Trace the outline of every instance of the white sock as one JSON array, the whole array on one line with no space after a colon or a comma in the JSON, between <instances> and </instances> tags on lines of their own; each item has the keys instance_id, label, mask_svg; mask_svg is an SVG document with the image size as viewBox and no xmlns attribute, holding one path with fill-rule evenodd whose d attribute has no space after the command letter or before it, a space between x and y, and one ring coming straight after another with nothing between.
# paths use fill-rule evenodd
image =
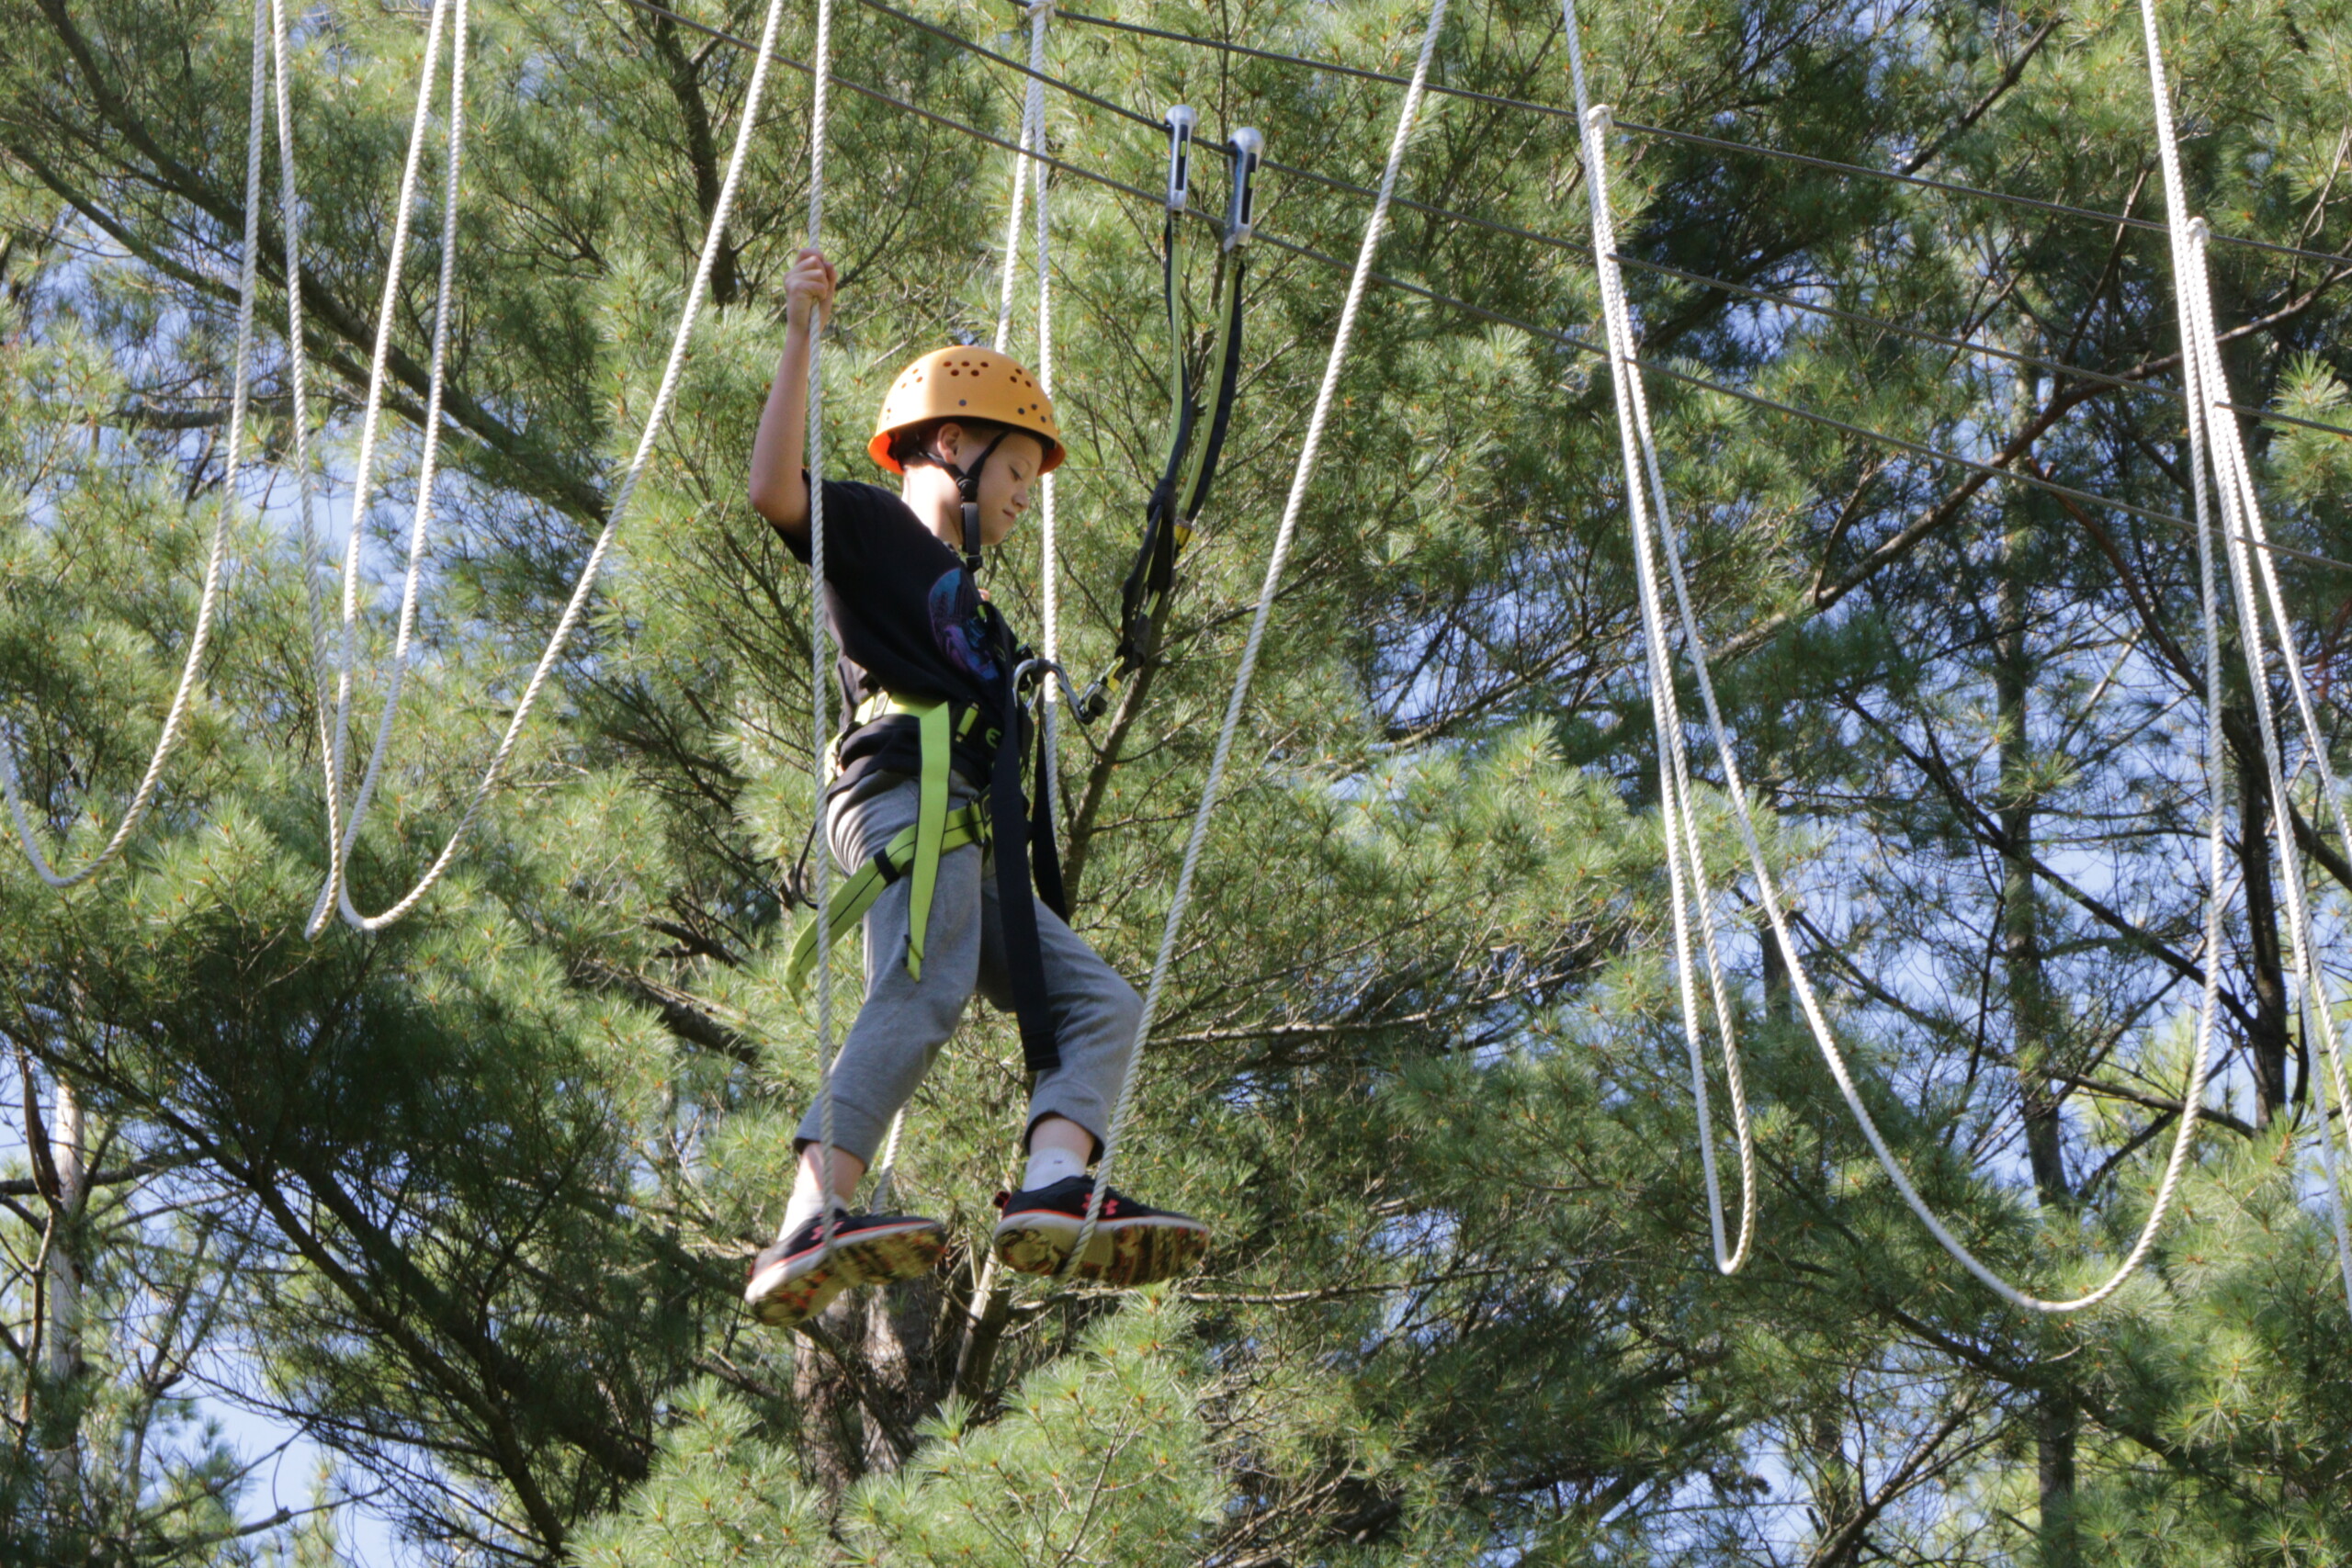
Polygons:
<instances>
[{"instance_id":1,"label":"white sock","mask_svg":"<svg viewBox=\"0 0 2352 1568\"><path fill-rule=\"evenodd\" d=\"M823 1201L821 1190L812 1184L805 1189L797 1186L788 1202L778 1237L780 1241L789 1238L821 1212Z\"/></svg>"},{"instance_id":2,"label":"white sock","mask_svg":"<svg viewBox=\"0 0 2352 1568\"><path fill-rule=\"evenodd\" d=\"M1035 1190L1073 1176L1083 1175L1086 1164L1077 1153L1059 1149L1040 1149L1030 1154L1022 1184L1023 1190Z\"/></svg>"}]
</instances>

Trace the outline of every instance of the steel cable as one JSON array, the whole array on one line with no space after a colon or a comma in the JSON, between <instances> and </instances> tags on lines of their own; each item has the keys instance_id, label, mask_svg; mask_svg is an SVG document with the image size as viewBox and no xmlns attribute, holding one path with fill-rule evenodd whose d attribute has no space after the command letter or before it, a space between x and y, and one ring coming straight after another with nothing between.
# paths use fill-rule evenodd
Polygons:
<instances>
[{"instance_id":1,"label":"steel cable","mask_svg":"<svg viewBox=\"0 0 2352 1568\"><path fill-rule=\"evenodd\" d=\"M1884 444L1931 461L1948 464L2086 504L2118 511L2185 532L2193 532L2195 525L2177 514L2094 494L2028 473L2004 468L1873 430L1644 358L1636 362L1645 371L1866 440ZM1521 331L1528 335L1605 359L1607 351L1575 335L1374 270L1368 275L1371 282ZM1023 153L1021 144L836 74L833 84L1003 151ZM1162 196L1037 150L1027 154L1044 166L1158 206ZM1253 237L1336 273L1351 271L1347 262L1256 227ZM735 36L688 19L652 0L622 0L625 5L672 18L741 48L752 47ZM2267 540L2256 548L2352 574L2352 563ZM1187 208L1186 214L1222 232L1222 222L1216 215ZM780 57L779 62L806 73L806 63Z\"/></svg>"},{"instance_id":2,"label":"steel cable","mask_svg":"<svg viewBox=\"0 0 2352 1568\"><path fill-rule=\"evenodd\" d=\"M1876 168L1674 129L1620 119L1612 123L1628 132L1813 167L1839 175L1889 181L2070 218L2162 233L2165 226L2154 220L1926 176L1908 172ZM1406 79L1385 73L1065 10L1059 16L1071 23L1159 38L1218 51L1263 59L1301 68L1398 85ZM1551 105L1431 83L1430 92L1552 118L1573 118L1572 111ZM2245 248L2352 268L2351 256L2242 236L2215 234L2213 240Z\"/></svg>"},{"instance_id":3,"label":"steel cable","mask_svg":"<svg viewBox=\"0 0 2352 1568\"><path fill-rule=\"evenodd\" d=\"M1888 332L1959 351L1983 354L2037 367L2064 378L2110 385L2179 402L2184 395L2174 389L1970 340L1958 339L1883 318L1847 310L1618 253L1616 261L1637 269L1801 311ZM1032 93L1041 85L1155 130L1161 125L1149 116L1044 72L1040 57L1027 65L880 0L857 0L867 8L938 37L975 55L1027 76ZM1446 221L1590 257L1591 246L1580 242L1395 195L1391 204ZM1375 194L1371 187L1273 159L1261 158L1260 167L1366 198ZM2229 405L2247 416L2352 438L2352 428L2275 412ZM1230 142L1202 137L1198 143L1229 151Z\"/></svg>"}]
</instances>

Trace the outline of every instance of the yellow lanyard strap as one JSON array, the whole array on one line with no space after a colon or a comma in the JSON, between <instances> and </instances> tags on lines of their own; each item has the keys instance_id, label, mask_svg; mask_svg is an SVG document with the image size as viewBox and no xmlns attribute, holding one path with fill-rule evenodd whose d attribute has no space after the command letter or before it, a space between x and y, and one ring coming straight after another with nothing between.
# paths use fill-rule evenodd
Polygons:
<instances>
[{"instance_id":1,"label":"yellow lanyard strap","mask_svg":"<svg viewBox=\"0 0 2352 1568\"><path fill-rule=\"evenodd\" d=\"M950 706L944 700L922 704L910 703L920 726L921 762L918 813L906 966L910 979L920 981L928 920L935 891L949 791L950 756Z\"/></svg>"}]
</instances>

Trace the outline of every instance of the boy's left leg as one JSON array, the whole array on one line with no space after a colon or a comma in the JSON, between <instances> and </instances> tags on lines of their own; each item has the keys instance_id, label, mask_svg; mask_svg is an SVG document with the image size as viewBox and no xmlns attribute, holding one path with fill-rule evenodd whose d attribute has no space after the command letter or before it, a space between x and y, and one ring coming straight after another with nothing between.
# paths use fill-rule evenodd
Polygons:
<instances>
[{"instance_id":1,"label":"boy's left leg","mask_svg":"<svg viewBox=\"0 0 2352 1568\"><path fill-rule=\"evenodd\" d=\"M852 1213L848 1203L897 1111L906 1103L965 1010L979 964L981 852L969 845L941 856L922 977L910 975L905 961L911 926L910 881L903 876L884 889L864 919L866 991L833 1062L833 1213L824 1213L823 1112L813 1103L797 1130L799 1170L777 1239L752 1263L743 1297L756 1317L774 1326L789 1326L808 1318L850 1284L881 1284L927 1272L946 1245L946 1229L936 1221L908 1214ZM829 836L837 864L850 873L918 819L920 795L914 780L876 773L827 804ZM968 795L952 794L951 807L960 807Z\"/></svg>"},{"instance_id":2,"label":"boy's left leg","mask_svg":"<svg viewBox=\"0 0 2352 1568\"><path fill-rule=\"evenodd\" d=\"M1027 1162L1020 1190L1000 1199L1003 1213L995 1232L996 1250L1008 1266L1023 1272L1050 1273L1061 1268L1077 1242L1095 1182L1086 1169L1100 1154L1136 1043L1143 1006L1139 995L1041 901L1035 908L1050 1013L1055 1026L1059 1064L1036 1076L1023 1136ZM1075 1272L1117 1285L1138 1285L1182 1274L1197 1263L1210 1238L1207 1225L1188 1215L1155 1210L1107 1187L1099 1204L1097 1230ZM979 992L1001 1008L1011 1004L993 877L984 878Z\"/></svg>"}]
</instances>

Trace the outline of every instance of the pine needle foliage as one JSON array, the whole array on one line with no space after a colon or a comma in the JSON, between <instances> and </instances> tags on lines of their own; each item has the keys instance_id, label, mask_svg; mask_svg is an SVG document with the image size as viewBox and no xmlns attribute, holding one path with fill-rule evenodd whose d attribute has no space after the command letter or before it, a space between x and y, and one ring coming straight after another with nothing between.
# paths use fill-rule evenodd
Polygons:
<instances>
[{"instance_id":1,"label":"pine needle foliage","mask_svg":"<svg viewBox=\"0 0 2352 1568\"><path fill-rule=\"evenodd\" d=\"M1756 1255L1737 1276L1712 1268L1701 1139L1734 1200L1721 1064L1701 1123L1678 1010L1648 694L1609 378L1558 333L1597 340L1588 182L1570 119L1461 95L1430 100L1283 587L1167 993L1120 1183L1210 1220L1204 1272L1158 1294L1009 1288L984 1267L1025 1097L1009 1021L976 1010L911 1107L897 1194L955 1237L935 1278L763 1335L736 1304L744 1263L778 1221L818 1055L808 1007L782 983L811 806L808 579L744 500L748 450L782 332L779 279L804 237L806 78L780 70L693 357L633 513L541 711L454 874L411 920L372 938L301 923L324 870L319 679L295 536L289 369L307 355L324 518L364 537L355 735L372 736L417 480L438 197L419 209L393 345L380 493L349 494L392 208L424 47L424 7L322 0L292 14L307 341L286 343L282 232L262 214L260 344L246 466L224 483L252 6L222 0L25 0L0 9L0 712L37 827L70 859L103 842L155 743L216 518L231 525L218 635L185 741L126 863L59 898L0 855L0 1562L479 1564L2290 1564L2352 1560L2352 1337L2312 1137L2325 1121L2310 1009L2285 971L2278 863L2250 688L2225 711L2229 882L2220 953L2202 952L2202 714L2196 559L2154 523L2030 491L1682 381L1649 390L1719 687L1817 987L1898 1158L1955 1230L1995 1265L2045 1294L2100 1278L2151 1203L2187 1078L2198 976L2221 974L2222 1058L2177 1214L2147 1267L2101 1309L2030 1321L2001 1306L1920 1232L1868 1152L1795 1011L1788 960L1762 930L1718 763L1693 752L1759 1150ZM379 803L352 867L362 908L408 885L463 809L579 570L646 412L739 122L749 60L733 46L628 0L476 1L450 396L417 645ZM1616 215L1645 356L1708 381L2157 511L2188 507L2162 236L1940 190L1626 131L1611 143ZM1065 728L1059 799L1077 927L1138 980L1153 952L1399 96L1393 84L1057 20L1047 68L1151 119L1174 101L1271 143L1252 254L1243 413L1189 553L1166 657L1102 723ZM2163 214L2130 6L1663 0L1580 12L1598 95L1622 122L1686 130L2143 219ZM994 330L1009 162L1001 150L851 90L834 95L826 242L846 285L828 330L828 472L867 478L862 423L906 359ZM1158 212L1071 171L1054 181L1064 661L1082 679L1106 660L1169 393ZM2352 14L2339 0L2161 7L2194 202L2222 233L2352 254ZM2211 254L2234 400L2246 409L2344 423L2351 267L2219 243ZM1118 18L1372 71L1405 71L1426 14L1400 0L1115 8ZM1015 137L1023 84L951 39L843 0L837 70L947 118ZM1563 106L1559 13L1540 0L1455 0L1436 77L1472 92ZM2346 438L2249 417L2245 429L2278 536L2352 560ZM1050 92L1047 150L1075 170L1150 190L1163 144L1152 127ZM2342 573L2282 563L2293 628L2321 702L2321 743L2343 758ZM2330 953L2340 943L2352 846L2334 844L2306 765L2290 824ZM1021 55L1026 39L1001 6L905 0L948 33ZM1041 551L1018 535L988 584L1017 625L1043 612ZM748 35L753 0L679 0L694 22ZM1207 353L1210 250L1187 292ZM787 7L781 49L805 58L809 8ZM1445 295L1544 329L1531 333L1410 291Z\"/></svg>"}]
</instances>

